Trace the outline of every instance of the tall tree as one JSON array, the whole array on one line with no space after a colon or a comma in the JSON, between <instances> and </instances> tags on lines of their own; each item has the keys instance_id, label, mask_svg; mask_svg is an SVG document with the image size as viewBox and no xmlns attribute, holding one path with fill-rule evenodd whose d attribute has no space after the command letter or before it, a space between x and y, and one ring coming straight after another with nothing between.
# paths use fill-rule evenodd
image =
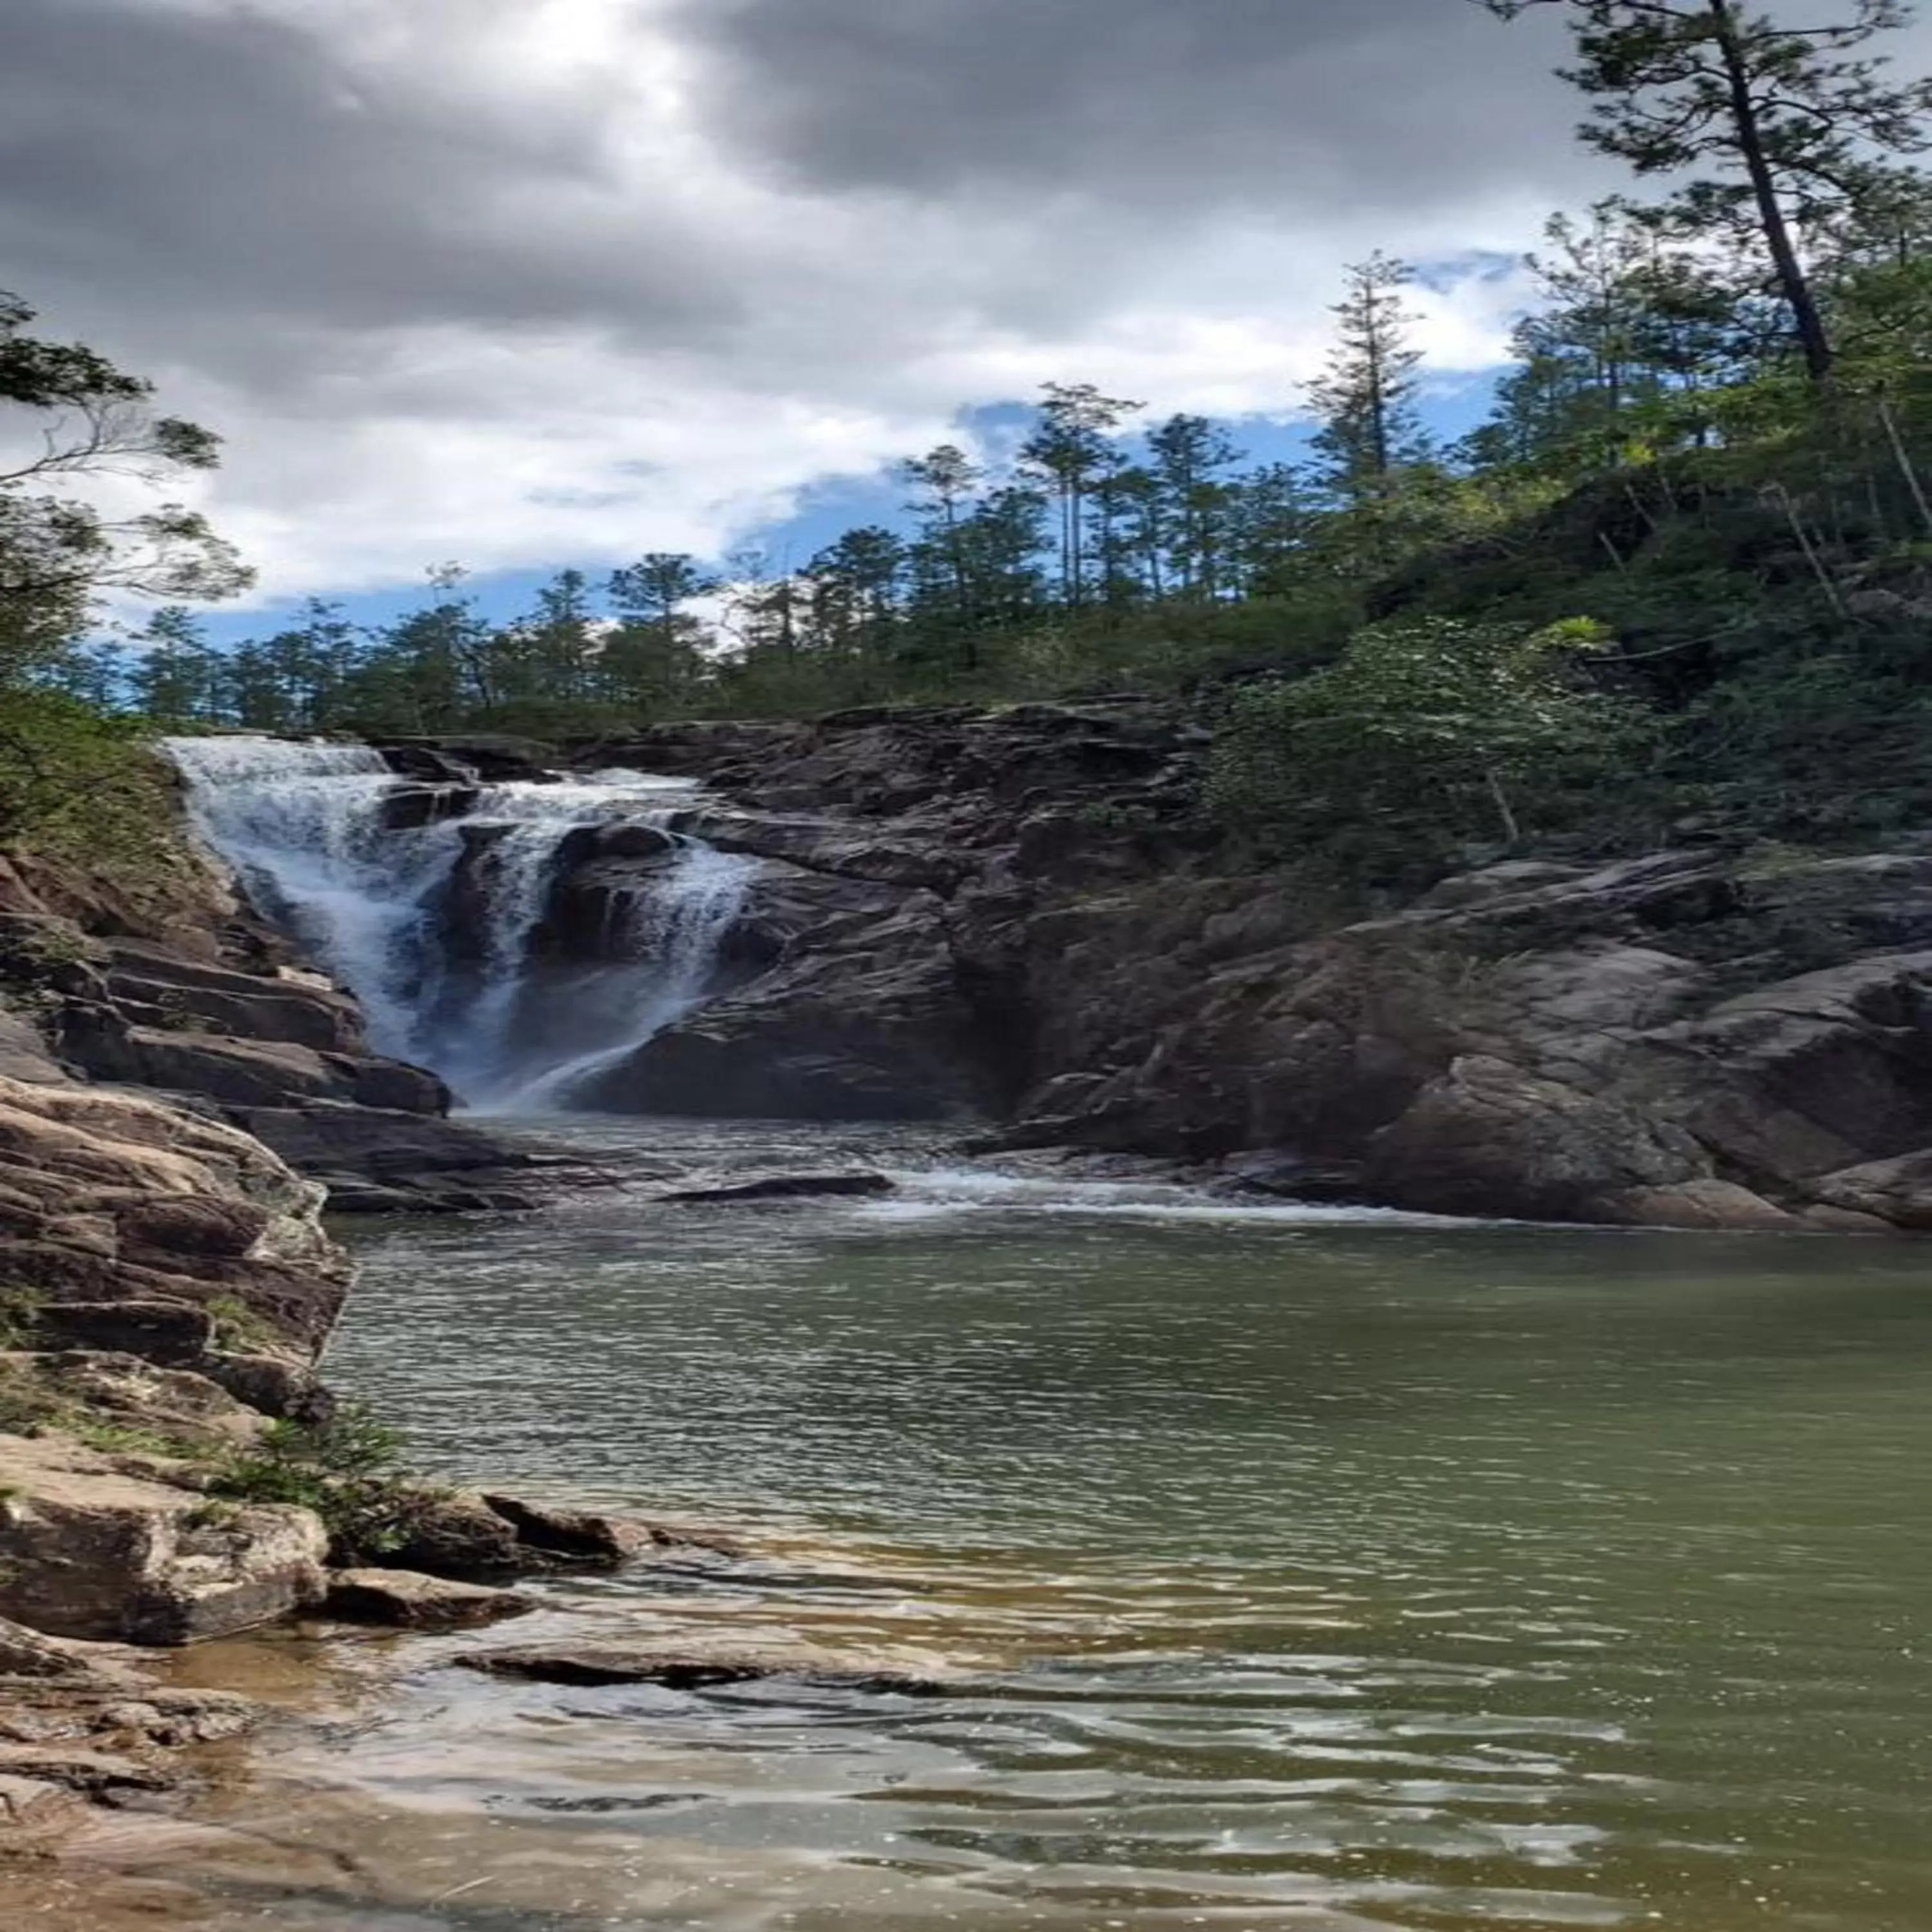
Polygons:
<instances>
[{"instance_id":1,"label":"tall tree","mask_svg":"<svg viewBox=\"0 0 1932 1932\"><path fill-rule=\"evenodd\" d=\"M1309 386L1309 399L1322 422L1314 442L1326 462L1325 482L1336 495L1354 507L1364 507L1384 496L1397 469L1422 459L1427 450L1417 409L1420 354L1412 344L1413 316L1403 296L1414 275L1408 266L1379 252L1348 270L1346 294L1334 310L1340 333L1324 374Z\"/></svg>"},{"instance_id":2,"label":"tall tree","mask_svg":"<svg viewBox=\"0 0 1932 1932\"><path fill-rule=\"evenodd\" d=\"M176 725L214 722L218 715L217 692L221 667L198 618L185 606L170 605L160 609L133 640L129 682L136 706L146 717L161 723Z\"/></svg>"},{"instance_id":3,"label":"tall tree","mask_svg":"<svg viewBox=\"0 0 1932 1932\"><path fill-rule=\"evenodd\" d=\"M1084 536L1086 506L1097 480L1124 460L1112 438L1124 420L1145 406L1137 401L1105 396L1092 383L1046 385L1039 424L1020 452L1024 471L1050 487L1058 503L1062 601L1071 609L1086 601L1087 577Z\"/></svg>"},{"instance_id":4,"label":"tall tree","mask_svg":"<svg viewBox=\"0 0 1932 1932\"><path fill-rule=\"evenodd\" d=\"M806 572L812 600L813 626L824 650L830 656L880 660L886 656L898 613L898 594L907 564L907 544L895 532L874 524L850 530L812 560Z\"/></svg>"},{"instance_id":5,"label":"tall tree","mask_svg":"<svg viewBox=\"0 0 1932 1932\"><path fill-rule=\"evenodd\" d=\"M1204 416L1178 413L1150 432L1148 443L1152 470L1160 488L1174 578L1181 594L1213 599L1221 592L1222 560L1232 500L1225 474L1239 458L1232 437Z\"/></svg>"},{"instance_id":6,"label":"tall tree","mask_svg":"<svg viewBox=\"0 0 1932 1932\"><path fill-rule=\"evenodd\" d=\"M492 632L463 588L464 573L454 565L440 567L429 573L428 601L379 633L358 681L358 704L374 716L393 721L393 728L429 731L454 728L471 707L486 711L497 700Z\"/></svg>"},{"instance_id":7,"label":"tall tree","mask_svg":"<svg viewBox=\"0 0 1932 1932\"><path fill-rule=\"evenodd\" d=\"M602 654L614 695L646 711L660 710L680 697L693 680L698 662L698 626L685 607L722 586L687 554L653 552L612 574L606 592L619 625L604 641Z\"/></svg>"},{"instance_id":8,"label":"tall tree","mask_svg":"<svg viewBox=\"0 0 1932 1932\"><path fill-rule=\"evenodd\" d=\"M1884 76L1886 56L1858 52L1878 36L1909 25L1915 10L1899 0L1841 0L1838 19L1802 26L1746 12L1735 0L1476 0L1490 12L1512 20L1533 7L1558 5L1570 14L1578 62L1562 73L1597 103L1580 131L1587 144L1629 163L1640 175L1674 176L1708 168L1670 196L1666 209L1694 234L1748 225L1758 235L1812 380L1822 384L1832 374L1834 348L1804 250L1806 231L1828 224L1892 174L1888 158L1924 149L1932 81L1891 85Z\"/></svg>"},{"instance_id":9,"label":"tall tree","mask_svg":"<svg viewBox=\"0 0 1932 1932\"><path fill-rule=\"evenodd\" d=\"M970 580L962 536L962 526L974 496L983 479L983 472L962 448L946 443L901 466L900 478L921 493L909 506L923 518L928 540L943 552L952 584L957 620L967 639L969 662L972 654L970 634L974 617Z\"/></svg>"},{"instance_id":10,"label":"tall tree","mask_svg":"<svg viewBox=\"0 0 1932 1932\"><path fill-rule=\"evenodd\" d=\"M1040 616L1048 596L1042 563L1050 549L1046 530L1047 500L1038 490L1020 485L1009 485L993 491L976 507L967 529L968 548L982 608L991 620L1010 626L1030 622Z\"/></svg>"},{"instance_id":11,"label":"tall tree","mask_svg":"<svg viewBox=\"0 0 1932 1932\"><path fill-rule=\"evenodd\" d=\"M117 592L172 601L225 597L247 586L250 575L198 514L173 502L128 518L113 518L76 492L93 478L111 476L154 485L214 467L220 440L205 428L152 410L152 386L82 345L51 342L27 334L34 311L15 296L0 292L0 684L32 672L67 646L102 594Z\"/></svg>"}]
</instances>

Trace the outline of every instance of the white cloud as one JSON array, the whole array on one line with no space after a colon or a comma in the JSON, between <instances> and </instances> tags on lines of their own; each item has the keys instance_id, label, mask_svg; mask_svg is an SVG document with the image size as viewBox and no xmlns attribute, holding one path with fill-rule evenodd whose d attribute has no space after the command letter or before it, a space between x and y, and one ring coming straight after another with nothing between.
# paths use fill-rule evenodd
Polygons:
<instances>
[{"instance_id":1,"label":"white cloud","mask_svg":"<svg viewBox=\"0 0 1932 1932\"><path fill-rule=\"evenodd\" d=\"M1380 246L1416 256L1523 248L1564 183L1526 184L1508 119L1451 100L1416 135L1448 126L1467 144L1410 183L1387 152L1358 154L1324 84L1366 88L1394 43L1384 30L1352 38L1354 0L1328 6L1330 64L1282 28L1284 99L1231 88L1222 128L1202 75L1118 70L1096 108L1043 98L1032 110L1076 128L1091 107L1173 146L1156 193L1119 164L1119 127L1090 154L1077 138L1016 174L990 127L983 172L966 149L935 174L868 148L866 177L816 164L757 112L756 62L707 41L682 0L8 0L0 38L20 113L0 76L0 163L18 188L0 215L0 245L50 328L85 335L164 383L166 404L225 433L228 458L201 503L261 568L263 596L409 584L446 558L479 570L619 560L650 548L721 552L828 476L863 473L948 435L956 410L1024 395L1047 380L1090 380L1164 410L1282 415L1321 361L1342 262ZM1509 276L1473 275L1416 293L1423 346L1450 373L1495 361L1520 286ZM1498 27L1495 81L1506 94L1529 70ZM1270 116L1301 169L1269 184ZM1401 117L1382 101L1362 135L1387 146ZM716 19L758 13L748 0L715 0ZM1252 0L1202 0L1253 23Z\"/></svg>"}]
</instances>

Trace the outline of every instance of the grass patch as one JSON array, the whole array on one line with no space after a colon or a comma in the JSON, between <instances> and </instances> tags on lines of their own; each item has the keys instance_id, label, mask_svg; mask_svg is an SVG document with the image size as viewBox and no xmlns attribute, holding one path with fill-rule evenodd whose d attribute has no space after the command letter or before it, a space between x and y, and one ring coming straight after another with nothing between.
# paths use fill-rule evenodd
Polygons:
<instances>
[{"instance_id":1,"label":"grass patch","mask_svg":"<svg viewBox=\"0 0 1932 1932\"><path fill-rule=\"evenodd\" d=\"M271 1352L282 1338L269 1321L235 1296L224 1295L212 1298L205 1306L214 1324L213 1344L218 1351L226 1353L253 1354Z\"/></svg>"},{"instance_id":2,"label":"grass patch","mask_svg":"<svg viewBox=\"0 0 1932 1932\"><path fill-rule=\"evenodd\" d=\"M9 1352L31 1347L46 1299L40 1291L23 1286L0 1290L0 1352Z\"/></svg>"}]
</instances>

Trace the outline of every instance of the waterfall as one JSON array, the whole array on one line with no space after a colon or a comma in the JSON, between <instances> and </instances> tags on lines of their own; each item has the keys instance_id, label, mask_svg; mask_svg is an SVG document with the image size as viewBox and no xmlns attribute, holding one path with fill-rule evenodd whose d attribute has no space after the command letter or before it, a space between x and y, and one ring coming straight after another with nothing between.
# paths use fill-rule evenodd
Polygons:
<instances>
[{"instance_id":1,"label":"waterfall","mask_svg":"<svg viewBox=\"0 0 1932 1932\"><path fill-rule=\"evenodd\" d=\"M637 1047L674 1025L702 1004L710 988L722 940L742 908L747 885L759 868L756 860L723 853L682 835L676 835L678 853L670 868L652 889L628 895L616 913L613 948L637 961L654 962L656 971L633 978L629 1014L614 1028L616 1040L573 1057L502 1098L507 1112L550 1111L566 1107L572 1096L622 1063Z\"/></svg>"},{"instance_id":2,"label":"waterfall","mask_svg":"<svg viewBox=\"0 0 1932 1932\"><path fill-rule=\"evenodd\" d=\"M697 789L690 782L617 771L556 782L476 785L450 801L459 808L422 826L393 824L395 806L418 789L398 778L380 754L367 746L258 737L172 739L165 748L183 776L197 835L235 868L257 908L290 932L314 961L358 998L377 1051L435 1068L470 1104L506 1112L568 1108L577 1091L701 1004L713 988L720 950L759 867L670 829ZM532 948L546 922L561 848L573 833L622 824L662 830L674 849L660 870L614 898L602 962L541 970ZM452 890L462 874L481 898L482 949L458 956L445 914Z\"/></svg>"},{"instance_id":3,"label":"waterfall","mask_svg":"<svg viewBox=\"0 0 1932 1932\"><path fill-rule=\"evenodd\" d=\"M410 996L426 901L458 858L460 838L450 826L389 842L384 832L383 801L397 788L397 778L380 754L368 746L238 737L171 739L164 747L187 783L191 824L203 842L230 862L258 908L291 932L312 959L358 996L376 1048L398 1058L410 1058L415 1024Z\"/></svg>"}]
</instances>

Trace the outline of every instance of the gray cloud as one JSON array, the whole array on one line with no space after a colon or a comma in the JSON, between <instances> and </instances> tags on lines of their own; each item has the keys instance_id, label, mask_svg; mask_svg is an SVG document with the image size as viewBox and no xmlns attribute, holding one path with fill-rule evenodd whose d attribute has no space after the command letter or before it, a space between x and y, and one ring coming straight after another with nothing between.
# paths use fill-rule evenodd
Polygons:
<instances>
[{"instance_id":1,"label":"gray cloud","mask_svg":"<svg viewBox=\"0 0 1932 1932\"><path fill-rule=\"evenodd\" d=\"M728 284L706 275L698 235L669 209L641 204L626 211L632 249L622 257L602 254L581 222L556 210L620 191L602 140L615 93L578 100L567 113L540 98L511 104L425 92L411 75L373 71L352 60L353 38L330 32L323 4L308 25L243 7L194 12L146 0L6 0L0 26L0 260L29 265L40 260L152 312L188 310L195 326L274 316L316 332L475 318L538 324L602 311L673 338L728 320L740 298ZM551 207L550 223L518 219L532 204Z\"/></svg>"},{"instance_id":2,"label":"gray cloud","mask_svg":"<svg viewBox=\"0 0 1932 1932\"><path fill-rule=\"evenodd\" d=\"M1557 22L1538 14L1508 30L1464 0L688 0L686 28L704 56L715 107L782 165L821 184L947 193L995 184L1024 195L1064 189L1163 208L1186 203L1284 208L1330 196L1363 211L1396 198L1440 202L1507 178L1532 154L1561 154L1574 106L1547 78Z\"/></svg>"},{"instance_id":3,"label":"gray cloud","mask_svg":"<svg viewBox=\"0 0 1932 1932\"><path fill-rule=\"evenodd\" d=\"M1546 19L1506 29L1460 0L0 0L0 270L57 329L93 339L229 435L230 457L207 502L282 591L392 581L451 554L485 568L728 542L818 478L866 469L945 431L954 408L1025 394L1048 376L1090 376L1163 407L1280 411L1318 356L1340 265L1378 245L1432 257L1528 245L1543 208L1580 198L1601 175L1567 140L1575 102L1546 71L1561 37ZM1448 367L1471 368L1492 351L1510 292L1473 280L1430 301L1430 346Z\"/></svg>"}]
</instances>

